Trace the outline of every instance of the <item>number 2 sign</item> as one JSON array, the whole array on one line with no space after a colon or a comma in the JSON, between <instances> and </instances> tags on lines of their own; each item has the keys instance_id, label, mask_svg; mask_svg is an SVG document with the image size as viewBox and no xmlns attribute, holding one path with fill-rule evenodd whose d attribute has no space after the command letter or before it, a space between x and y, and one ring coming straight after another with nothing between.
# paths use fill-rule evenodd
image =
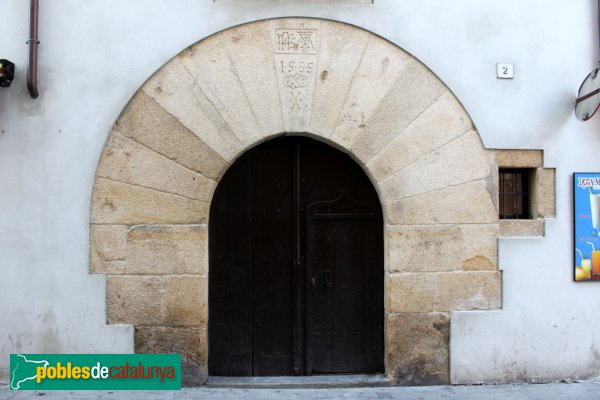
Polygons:
<instances>
[{"instance_id":1,"label":"number 2 sign","mask_svg":"<svg viewBox=\"0 0 600 400\"><path fill-rule=\"evenodd\" d=\"M498 63L497 66L497 77L501 79L512 79L514 76L514 69L513 64L507 63Z\"/></svg>"}]
</instances>

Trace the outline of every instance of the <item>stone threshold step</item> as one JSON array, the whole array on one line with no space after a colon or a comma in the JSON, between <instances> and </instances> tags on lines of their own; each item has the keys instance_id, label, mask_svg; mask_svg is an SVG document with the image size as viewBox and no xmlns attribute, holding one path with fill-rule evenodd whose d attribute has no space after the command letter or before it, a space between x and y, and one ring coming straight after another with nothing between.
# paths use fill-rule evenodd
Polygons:
<instances>
[{"instance_id":1,"label":"stone threshold step","mask_svg":"<svg viewBox=\"0 0 600 400\"><path fill-rule=\"evenodd\" d=\"M300 376L255 377L231 377L209 376L206 386L213 388L323 388L364 387L379 387L390 386L386 376L383 374L341 374L337 375L322 375Z\"/></svg>"}]
</instances>

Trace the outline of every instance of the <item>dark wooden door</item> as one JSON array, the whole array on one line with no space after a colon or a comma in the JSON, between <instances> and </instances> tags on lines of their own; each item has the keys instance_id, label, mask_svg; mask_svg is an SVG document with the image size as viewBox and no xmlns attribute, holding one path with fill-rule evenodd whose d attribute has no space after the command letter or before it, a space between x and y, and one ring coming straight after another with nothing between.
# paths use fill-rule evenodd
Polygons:
<instances>
[{"instance_id":1,"label":"dark wooden door","mask_svg":"<svg viewBox=\"0 0 600 400\"><path fill-rule=\"evenodd\" d=\"M214 375L238 376L300 375L320 373L379 372L383 371L382 292L383 261L381 209L376 192L362 169L347 155L324 144L307 138L285 137L267 142L247 152L231 166L217 187L210 212L209 244L209 374Z\"/></svg>"}]
</instances>

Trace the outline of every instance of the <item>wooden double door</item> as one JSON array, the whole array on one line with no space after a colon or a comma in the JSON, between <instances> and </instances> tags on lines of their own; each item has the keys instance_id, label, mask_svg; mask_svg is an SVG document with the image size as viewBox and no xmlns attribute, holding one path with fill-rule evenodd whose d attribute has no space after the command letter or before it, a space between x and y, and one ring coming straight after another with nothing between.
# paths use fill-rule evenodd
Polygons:
<instances>
[{"instance_id":1,"label":"wooden double door","mask_svg":"<svg viewBox=\"0 0 600 400\"><path fill-rule=\"evenodd\" d=\"M219 376L261 376L383 372L383 319L382 290L383 264L381 207L376 192L363 170L347 155L325 144L303 137L284 137L267 142L248 151L231 166L217 187L210 212L209 245L209 374Z\"/></svg>"}]
</instances>

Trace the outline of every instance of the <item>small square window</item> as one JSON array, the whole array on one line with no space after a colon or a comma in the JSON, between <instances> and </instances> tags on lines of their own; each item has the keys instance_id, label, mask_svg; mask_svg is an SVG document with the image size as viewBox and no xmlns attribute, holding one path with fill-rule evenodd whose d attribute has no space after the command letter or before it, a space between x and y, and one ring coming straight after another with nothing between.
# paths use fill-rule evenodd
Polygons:
<instances>
[{"instance_id":1,"label":"small square window","mask_svg":"<svg viewBox=\"0 0 600 400\"><path fill-rule=\"evenodd\" d=\"M501 168L499 171L499 219L529 219L531 215L530 210L530 178L532 174L532 170L523 168L517 169Z\"/></svg>"}]
</instances>

